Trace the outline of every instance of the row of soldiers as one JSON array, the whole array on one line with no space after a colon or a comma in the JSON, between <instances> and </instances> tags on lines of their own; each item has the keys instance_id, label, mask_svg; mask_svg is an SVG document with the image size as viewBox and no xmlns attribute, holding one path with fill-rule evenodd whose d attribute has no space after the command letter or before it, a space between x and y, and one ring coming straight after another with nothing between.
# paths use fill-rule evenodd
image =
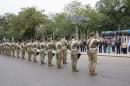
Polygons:
<instances>
[{"instance_id":1,"label":"row of soldiers","mask_svg":"<svg viewBox=\"0 0 130 86\"><path fill-rule=\"evenodd\" d=\"M77 63L77 59L73 54L77 54L78 52L77 48L78 46L78 42L76 41L74 41L70 44L64 39L66 38L64 38L60 40L59 38L55 41L53 41L50 37L47 42L41 42L37 41L33 42L29 41L27 42L23 41L25 42L16 42L18 43L12 42L5 42L0 44L0 53L5 55L15 57L15 53L16 53L16 57L19 58L20 58L20 53L21 53L22 59L26 59L25 58L26 53L29 55L27 56L29 61L34 60L32 61L37 62L36 58L39 53L40 57L41 64L45 64L45 57L48 53L48 67L53 66L52 63L52 59L55 54L56 56L57 69L61 69L62 67L62 63L65 64L67 64L67 49L69 45L71 48L73 50L72 48L76 48L74 50L77 50L75 51L77 52L73 51L72 52L71 61L72 59L72 68L73 72L78 72L78 70L76 68ZM75 42L75 44L73 43ZM55 49L55 53L54 51Z\"/></svg>"},{"instance_id":2,"label":"row of soldiers","mask_svg":"<svg viewBox=\"0 0 130 86\"><path fill-rule=\"evenodd\" d=\"M72 70L73 72L77 72L80 70L77 70L77 62L80 56L81 55L77 49L78 45L79 47L80 42L74 39L70 40L72 41L67 42L67 40L65 38L61 39L58 38L56 41L53 41L50 37L47 42L41 42L37 41L33 42L29 41L27 42L23 41L25 42L16 42L18 43L10 42L5 42L0 44L0 54L2 54L15 57L15 53L16 53L16 57L19 58L20 58L20 51L21 53L22 59L25 59L25 55L27 52L28 56L27 56L29 61L34 60L32 61L37 62L36 57L37 59L37 55L40 55L40 58L41 64L46 64L45 61L45 57L47 54L48 60L48 67L53 66L52 63L52 59L54 55L56 55L56 59L57 69L59 69L63 68L62 64L67 64L67 52L68 48L71 52L70 55L71 53L71 58ZM87 51L89 58L89 64L90 62L89 68L90 74L95 74L96 63L97 59L96 52L97 54L96 49L96 43L99 41L95 40L97 39L92 37L87 41L88 47L88 53ZM55 49L55 53L54 51Z\"/></svg>"}]
</instances>

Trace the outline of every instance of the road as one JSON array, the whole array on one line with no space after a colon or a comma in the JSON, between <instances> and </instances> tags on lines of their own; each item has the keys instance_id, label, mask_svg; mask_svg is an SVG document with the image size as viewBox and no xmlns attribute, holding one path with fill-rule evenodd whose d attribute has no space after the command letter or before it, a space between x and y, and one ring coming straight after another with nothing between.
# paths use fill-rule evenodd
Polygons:
<instances>
[{"instance_id":1,"label":"road","mask_svg":"<svg viewBox=\"0 0 130 86\"><path fill-rule=\"evenodd\" d=\"M98 56L97 73L99 74L93 77L89 75L88 68L88 59L86 55L82 55L79 61L78 62L78 68L80 71L76 73L71 72L71 68L70 59L67 60L69 64L62 66L65 68L63 69L58 70L56 69L55 61L55 56L53 59L53 63L55 66L51 67L48 67L46 63L46 65L41 65L40 62L36 63L30 62L26 60L28 59L23 60L20 58L16 58L0 55L0 86L129 86L130 84L130 58L120 58L116 57ZM40 59L38 58L37 58L38 60ZM68 57L69 58L69 55ZM46 60L47 62L47 59Z\"/></svg>"}]
</instances>

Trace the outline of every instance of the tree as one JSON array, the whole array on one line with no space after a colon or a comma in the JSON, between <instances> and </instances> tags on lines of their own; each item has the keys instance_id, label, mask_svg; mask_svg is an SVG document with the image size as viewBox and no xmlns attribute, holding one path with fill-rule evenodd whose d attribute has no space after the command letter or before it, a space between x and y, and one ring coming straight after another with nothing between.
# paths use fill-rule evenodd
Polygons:
<instances>
[{"instance_id":1,"label":"tree","mask_svg":"<svg viewBox=\"0 0 130 86\"><path fill-rule=\"evenodd\" d=\"M10 41L12 37L12 31L13 33L11 26L11 22L12 18L16 15L11 13L6 13L5 15L1 16L0 20L1 32L1 40L5 37L9 39Z\"/></svg>"},{"instance_id":2,"label":"tree","mask_svg":"<svg viewBox=\"0 0 130 86\"><path fill-rule=\"evenodd\" d=\"M20 22L21 30L23 30L23 38L31 39L35 38L36 32L36 27L45 22L46 22L46 17L47 17L44 13L43 15L43 11L39 11L35 9L37 8L32 7L30 8L23 8L21 12L19 13L18 18Z\"/></svg>"}]
</instances>

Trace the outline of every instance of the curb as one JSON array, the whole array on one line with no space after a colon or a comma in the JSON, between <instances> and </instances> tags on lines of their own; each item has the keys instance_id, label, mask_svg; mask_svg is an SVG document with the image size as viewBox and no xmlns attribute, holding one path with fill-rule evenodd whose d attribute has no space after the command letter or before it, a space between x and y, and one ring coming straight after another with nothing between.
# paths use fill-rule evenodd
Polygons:
<instances>
[{"instance_id":1,"label":"curb","mask_svg":"<svg viewBox=\"0 0 130 86\"><path fill-rule=\"evenodd\" d=\"M116 57L121 57L130 58L130 54L129 56L123 55L117 55L119 54L111 55L107 55L109 54L103 55L99 54L96 56L103 56ZM87 55L87 53L83 53L79 52L83 55Z\"/></svg>"}]
</instances>

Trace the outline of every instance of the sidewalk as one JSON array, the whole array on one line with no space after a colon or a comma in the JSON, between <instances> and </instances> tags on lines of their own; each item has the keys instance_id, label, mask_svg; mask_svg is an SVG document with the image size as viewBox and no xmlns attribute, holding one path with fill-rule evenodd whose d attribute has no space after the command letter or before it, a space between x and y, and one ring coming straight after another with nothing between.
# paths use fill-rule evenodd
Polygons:
<instances>
[{"instance_id":1,"label":"sidewalk","mask_svg":"<svg viewBox=\"0 0 130 86\"><path fill-rule=\"evenodd\" d=\"M130 53L126 54L122 54L110 53L98 53L98 56L104 56L117 57L123 57L130 58ZM79 52L82 54L86 54L87 56L87 52Z\"/></svg>"}]
</instances>

